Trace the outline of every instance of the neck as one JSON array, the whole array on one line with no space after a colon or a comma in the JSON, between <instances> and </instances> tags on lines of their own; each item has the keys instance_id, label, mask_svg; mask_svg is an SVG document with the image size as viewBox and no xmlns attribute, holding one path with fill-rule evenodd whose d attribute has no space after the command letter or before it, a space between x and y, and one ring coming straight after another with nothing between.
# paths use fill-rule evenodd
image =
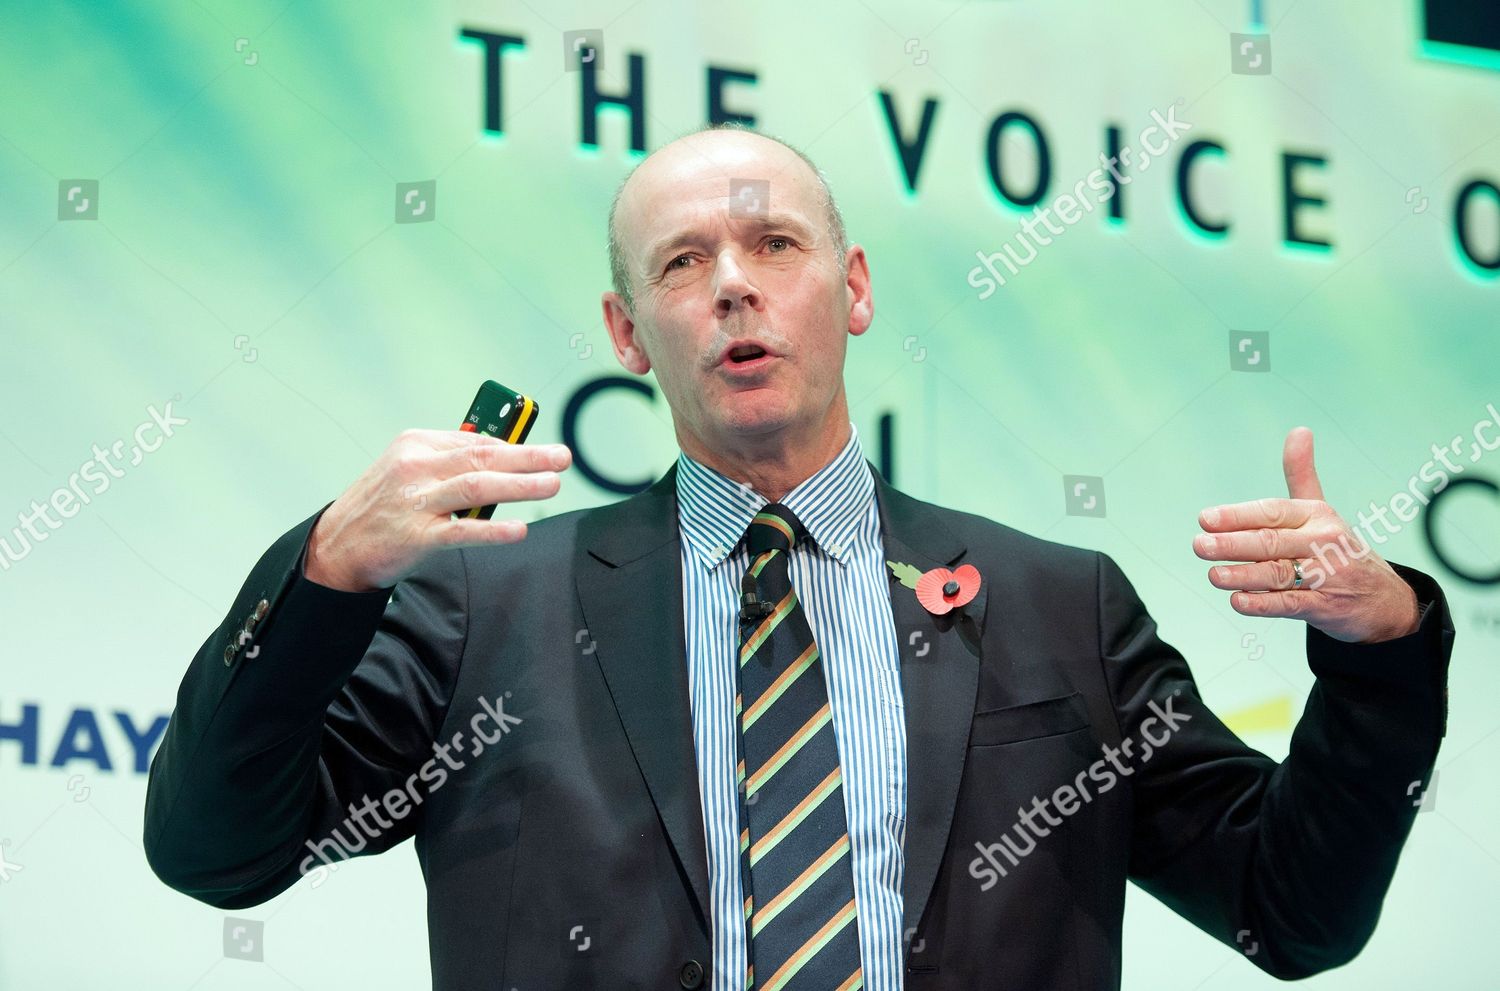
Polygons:
<instances>
[{"instance_id":1,"label":"neck","mask_svg":"<svg viewBox=\"0 0 1500 991\"><path fill-rule=\"evenodd\" d=\"M729 440L712 446L678 429L678 440L680 448L693 459L750 488L769 502L780 502L792 489L832 461L849 441L851 431L846 405L840 400L830 405L829 414L820 422L798 433L791 427L773 434Z\"/></svg>"}]
</instances>

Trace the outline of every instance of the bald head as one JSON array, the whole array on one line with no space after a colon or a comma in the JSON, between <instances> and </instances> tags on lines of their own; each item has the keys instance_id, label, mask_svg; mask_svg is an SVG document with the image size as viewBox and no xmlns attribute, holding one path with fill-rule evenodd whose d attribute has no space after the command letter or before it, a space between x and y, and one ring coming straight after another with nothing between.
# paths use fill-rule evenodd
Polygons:
<instances>
[{"instance_id":1,"label":"bald head","mask_svg":"<svg viewBox=\"0 0 1500 991\"><path fill-rule=\"evenodd\" d=\"M638 163L619 184L610 207L608 223L608 250L613 288L632 311L635 304L635 281L647 246L639 243L642 213L653 209L652 195L670 187L675 178L702 174L706 167L720 174L728 196L729 180L760 177L770 165L773 208L778 185L788 189L802 187L813 195L821 213L825 235L836 253L841 275L846 274L845 254L848 244L843 220L823 173L807 155L782 140L733 124L722 124L699 128L663 146ZM649 187L643 196L642 187Z\"/></svg>"},{"instance_id":2,"label":"bald head","mask_svg":"<svg viewBox=\"0 0 1500 991\"><path fill-rule=\"evenodd\" d=\"M720 127L701 129L667 144L641 162L621 185L610 211L610 254L614 288L601 293L602 313L616 358L633 376L653 373L671 412L677 443L692 458L775 499L832 459L851 436L843 378L847 341L868 331L874 315L869 268L862 246L849 244L825 179L800 151L744 128Z\"/></svg>"}]
</instances>

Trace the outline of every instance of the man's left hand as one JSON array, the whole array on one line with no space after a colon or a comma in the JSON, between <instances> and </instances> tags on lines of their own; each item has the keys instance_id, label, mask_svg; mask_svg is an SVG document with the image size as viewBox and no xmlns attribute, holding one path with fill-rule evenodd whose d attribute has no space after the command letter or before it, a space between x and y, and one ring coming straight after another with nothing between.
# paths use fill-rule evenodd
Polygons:
<instances>
[{"instance_id":1,"label":"man's left hand","mask_svg":"<svg viewBox=\"0 0 1500 991\"><path fill-rule=\"evenodd\" d=\"M1198 520L1205 532L1194 538L1194 552L1204 560L1251 563L1219 565L1209 569L1209 581L1218 588L1232 590L1231 607L1245 615L1303 619L1326 634L1341 641L1373 643L1408 635L1419 627L1419 610L1415 591L1325 502L1313 462L1313 437L1310 429L1299 427L1289 431L1284 445L1283 466L1290 498L1268 498L1205 509ZM1300 564L1304 581L1296 588L1294 560Z\"/></svg>"}]
</instances>

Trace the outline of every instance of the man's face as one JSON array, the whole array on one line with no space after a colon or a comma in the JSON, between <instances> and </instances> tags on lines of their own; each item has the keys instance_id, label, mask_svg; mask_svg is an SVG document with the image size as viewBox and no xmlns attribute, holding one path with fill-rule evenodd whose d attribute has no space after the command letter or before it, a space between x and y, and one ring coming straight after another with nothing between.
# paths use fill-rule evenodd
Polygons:
<instances>
[{"instance_id":1,"label":"man's face","mask_svg":"<svg viewBox=\"0 0 1500 991\"><path fill-rule=\"evenodd\" d=\"M633 313L614 292L604 295L605 317L621 364L638 375L654 368L680 431L710 449L784 431L793 439L844 426L843 375L846 335L863 333L871 319L867 271L862 249L850 249L848 276L840 272L840 248L831 242L818 179L800 158L777 142L744 132L704 132L663 147L635 172L621 196L616 221L634 294ZM725 359L725 349L738 340L754 341L766 355L743 363ZM762 179L769 184L769 200L731 196L731 183Z\"/></svg>"}]
</instances>

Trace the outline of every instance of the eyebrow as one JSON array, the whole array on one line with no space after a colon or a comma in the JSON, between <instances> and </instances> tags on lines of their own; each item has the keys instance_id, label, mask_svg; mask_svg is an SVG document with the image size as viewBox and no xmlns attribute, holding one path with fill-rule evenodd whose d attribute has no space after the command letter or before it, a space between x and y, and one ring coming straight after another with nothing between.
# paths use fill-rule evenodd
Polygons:
<instances>
[{"instance_id":1,"label":"eyebrow","mask_svg":"<svg viewBox=\"0 0 1500 991\"><path fill-rule=\"evenodd\" d=\"M795 216L785 213L774 213L761 216L731 218L733 223L745 225L756 231L778 229L785 230L809 240L814 236L810 227ZM695 241L699 235L690 230L683 230L661 237L650 247L644 257L649 267L654 269L658 261L666 254Z\"/></svg>"}]
</instances>

